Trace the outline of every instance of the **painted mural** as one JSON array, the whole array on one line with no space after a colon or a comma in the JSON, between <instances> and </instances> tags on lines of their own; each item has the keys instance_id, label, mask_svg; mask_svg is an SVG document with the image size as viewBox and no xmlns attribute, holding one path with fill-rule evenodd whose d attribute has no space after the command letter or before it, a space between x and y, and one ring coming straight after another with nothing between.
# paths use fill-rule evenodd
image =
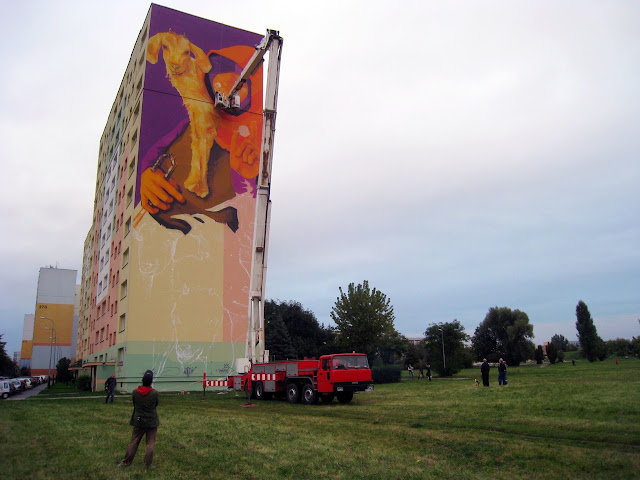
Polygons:
<instances>
[{"instance_id":1,"label":"painted mural","mask_svg":"<svg viewBox=\"0 0 640 480\"><path fill-rule=\"evenodd\" d=\"M197 380L206 369L207 375L224 375L231 372L236 358L244 356L246 335L257 176L259 168L262 126L262 67L240 90L240 108L230 111L215 110L212 99L216 91L227 93L253 53L262 36L153 5L149 28L137 171L136 214L132 230L133 267L128 280L136 287L128 297L127 351L124 376L134 377L148 369L154 370L157 385Z\"/></svg>"}]
</instances>

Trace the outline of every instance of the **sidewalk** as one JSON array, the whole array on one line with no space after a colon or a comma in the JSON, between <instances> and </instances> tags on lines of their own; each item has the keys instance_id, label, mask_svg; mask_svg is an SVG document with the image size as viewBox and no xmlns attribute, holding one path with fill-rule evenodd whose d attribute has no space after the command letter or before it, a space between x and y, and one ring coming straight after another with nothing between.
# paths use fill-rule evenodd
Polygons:
<instances>
[{"instance_id":1,"label":"sidewalk","mask_svg":"<svg viewBox=\"0 0 640 480\"><path fill-rule=\"evenodd\" d=\"M47 384L45 383L26 390L10 397L5 400L23 400L32 396L37 395L43 390L47 388Z\"/></svg>"}]
</instances>

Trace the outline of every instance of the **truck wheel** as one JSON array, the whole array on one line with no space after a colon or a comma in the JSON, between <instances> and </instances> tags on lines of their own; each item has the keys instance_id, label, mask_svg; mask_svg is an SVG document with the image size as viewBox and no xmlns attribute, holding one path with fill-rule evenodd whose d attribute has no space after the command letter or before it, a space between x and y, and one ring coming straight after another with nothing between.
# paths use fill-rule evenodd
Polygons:
<instances>
[{"instance_id":1,"label":"truck wheel","mask_svg":"<svg viewBox=\"0 0 640 480\"><path fill-rule=\"evenodd\" d=\"M353 392L341 392L337 394L338 401L342 404L346 404L350 402L353 398Z\"/></svg>"},{"instance_id":2,"label":"truck wheel","mask_svg":"<svg viewBox=\"0 0 640 480\"><path fill-rule=\"evenodd\" d=\"M323 404L328 404L332 402L334 398L334 394L332 393L328 393L330 394L322 395L320 397Z\"/></svg>"},{"instance_id":3,"label":"truck wheel","mask_svg":"<svg viewBox=\"0 0 640 480\"><path fill-rule=\"evenodd\" d=\"M289 382L286 387L287 395L287 399L289 403L294 404L298 403L300 398L300 390L299 385L293 382Z\"/></svg>"},{"instance_id":4,"label":"truck wheel","mask_svg":"<svg viewBox=\"0 0 640 480\"><path fill-rule=\"evenodd\" d=\"M305 384L302 390L302 400L304 404L311 405L316 404L318 400L318 395L311 384Z\"/></svg>"},{"instance_id":5,"label":"truck wheel","mask_svg":"<svg viewBox=\"0 0 640 480\"><path fill-rule=\"evenodd\" d=\"M255 398L258 400L264 400L265 398L264 386L262 382L257 382L255 385Z\"/></svg>"},{"instance_id":6,"label":"truck wheel","mask_svg":"<svg viewBox=\"0 0 640 480\"><path fill-rule=\"evenodd\" d=\"M9 396L10 395L6 392L5 391L2 395L3 400L4 399L7 399Z\"/></svg>"}]
</instances>

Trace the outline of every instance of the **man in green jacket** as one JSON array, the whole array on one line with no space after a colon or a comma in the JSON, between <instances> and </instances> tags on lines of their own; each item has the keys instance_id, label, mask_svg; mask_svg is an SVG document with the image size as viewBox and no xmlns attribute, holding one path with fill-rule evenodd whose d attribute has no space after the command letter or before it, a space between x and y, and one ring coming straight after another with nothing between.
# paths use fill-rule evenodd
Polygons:
<instances>
[{"instance_id":1,"label":"man in green jacket","mask_svg":"<svg viewBox=\"0 0 640 480\"><path fill-rule=\"evenodd\" d=\"M134 391L132 396L134 408L130 423L134 427L130 443L127 448L124 460L118 466L127 466L131 464L135 456L142 437L146 435L146 445L144 461L145 467L150 468L152 466L157 430L159 423L159 419L156 408L159 402L159 395L157 391L151 387L153 379L153 371L147 370L142 379L142 386L140 386Z\"/></svg>"}]
</instances>

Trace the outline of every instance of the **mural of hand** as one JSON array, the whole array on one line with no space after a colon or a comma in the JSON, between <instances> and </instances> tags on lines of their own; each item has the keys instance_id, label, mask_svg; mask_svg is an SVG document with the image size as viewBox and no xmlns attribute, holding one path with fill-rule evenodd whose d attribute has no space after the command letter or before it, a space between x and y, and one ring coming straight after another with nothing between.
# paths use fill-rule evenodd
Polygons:
<instances>
[{"instance_id":1,"label":"mural of hand","mask_svg":"<svg viewBox=\"0 0 640 480\"><path fill-rule=\"evenodd\" d=\"M181 203L185 203L185 199L181 193L178 184L172 179L165 179L163 171L159 169L154 172L150 167L142 173L140 181L140 187L141 203L142 207L150 213L154 214L161 210L166 210L170 208L172 203L176 200Z\"/></svg>"},{"instance_id":2,"label":"mural of hand","mask_svg":"<svg viewBox=\"0 0 640 480\"><path fill-rule=\"evenodd\" d=\"M233 132L230 147L230 163L231 167L245 178L254 178L259 174L260 160L260 149L258 145L260 136L257 133L257 123L253 121L249 130L244 124Z\"/></svg>"}]
</instances>

